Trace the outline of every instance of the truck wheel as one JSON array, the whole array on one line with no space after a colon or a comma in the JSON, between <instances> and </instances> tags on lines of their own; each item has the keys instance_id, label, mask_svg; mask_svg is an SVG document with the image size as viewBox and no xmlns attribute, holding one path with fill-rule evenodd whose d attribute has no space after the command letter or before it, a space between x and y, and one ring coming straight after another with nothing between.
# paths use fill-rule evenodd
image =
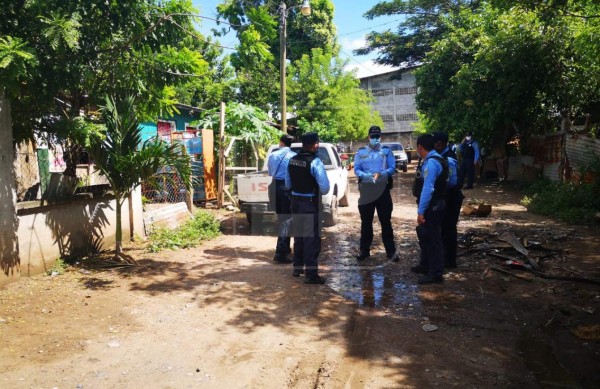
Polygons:
<instances>
[{"instance_id":1,"label":"truck wheel","mask_svg":"<svg viewBox=\"0 0 600 389\"><path fill-rule=\"evenodd\" d=\"M343 196L339 201L339 206L342 207L348 207L349 205L349 186L347 182L345 192Z\"/></svg>"},{"instance_id":2,"label":"truck wheel","mask_svg":"<svg viewBox=\"0 0 600 389\"><path fill-rule=\"evenodd\" d=\"M407 165L403 165L402 167L402 171L405 172L407 172Z\"/></svg>"},{"instance_id":3,"label":"truck wheel","mask_svg":"<svg viewBox=\"0 0 600 389\"><path fill-rule=\"evenodd\" d=\"M337 196L333 195L332 198L331 207L329 212L324 213L324 226L328 227L336 225L338 220L338 205Z\"/></svg>"}]
</instances>

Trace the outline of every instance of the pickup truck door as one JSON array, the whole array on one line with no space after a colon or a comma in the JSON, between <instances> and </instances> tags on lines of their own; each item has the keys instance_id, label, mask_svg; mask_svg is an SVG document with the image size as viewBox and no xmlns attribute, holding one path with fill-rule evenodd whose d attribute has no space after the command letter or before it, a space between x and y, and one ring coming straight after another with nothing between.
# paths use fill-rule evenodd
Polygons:
<instances>
[{"instance_id":1,"label":"pickup truck door","mask_svg":"<svg viewBox=\"0 0 600 389\"><path fill-rule=\"evenodd\" d=\"M332 173L333 179L331 183L333 188L334 185L337 185L338 189L337 194L338 200L343 196L346 190L347 184L347 170L342 166L340 157L335 148L331 147L328 150L330 156L332 169L335 171Z\"/></svg>"}]
</instances>

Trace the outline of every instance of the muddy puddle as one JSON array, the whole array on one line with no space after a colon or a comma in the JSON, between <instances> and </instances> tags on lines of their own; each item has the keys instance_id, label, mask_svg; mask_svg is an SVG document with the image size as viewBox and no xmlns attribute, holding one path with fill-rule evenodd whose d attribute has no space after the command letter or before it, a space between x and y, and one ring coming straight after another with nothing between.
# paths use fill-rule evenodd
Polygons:
<instances>
[{"instance_id":1,"label":"muddy puddle","mask_svg":"<svg viewBox=\"0 0 600 389\"><path fill-rule=\"evenodd\" d=\"M327 270L327 282L328 286L345 298L354 302L361 306L380 309L401 314L420 314L422 306L418 294L418 288L414 281L400 269L397 263L390 262L381 250L375 249L371 257L358 263L355 258L359 237L347 232L328 232L323 242L323 248L321 256L321 263Z\"/></svg>"},{"instance_id":2,"label":"muddy puddle","mask_svg":"<svg viewBox=\"0 0 600 389\"><path fill-rule=\"evenodd\" d=\"M381 244L376 238L372 252L372 256L359 264L355 258L358 248L359 235L341 220L337 226L324 229L324 236L319 262L327 279L327 285L343 297L364 307L381 309L385 311L403 314L420 314L422 305L418 295L418 289L414 278L401 271L399 265L388 261ZM261 219L259 223L248 224L243 215L237 215L222 223L225 234L236 235L277 236L276 218L272 216L267 216ZM399 244L399 248L405 255L419 253L415 243L414 247L404 244Z\"/></svg>"}]
</instances>

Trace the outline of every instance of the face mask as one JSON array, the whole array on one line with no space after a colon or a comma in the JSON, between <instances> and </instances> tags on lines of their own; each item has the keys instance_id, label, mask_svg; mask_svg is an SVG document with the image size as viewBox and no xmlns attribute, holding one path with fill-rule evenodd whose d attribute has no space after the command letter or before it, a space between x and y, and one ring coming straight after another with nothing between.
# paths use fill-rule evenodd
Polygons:
<instances>
[{"instance_id":1,"label":"face mask","mask_svg":"<svg viewBox=\"0 0 600 389\"><path fill-rule=\"evenodd\" d=\"M469 141L473 138L471 136L467 136L466 139L468 141Z\"/></svg>"},{"instance_id":2,"label":"face mask","mask_svg":"<svg viewBox=\"0 0 600 389\"><path fill-rule=\"evenodd\" d=\"M379 145L380 143L380 139L378 138L371 138L370 141L370 145L375 147Z\"/></svg>"}]
</instances>

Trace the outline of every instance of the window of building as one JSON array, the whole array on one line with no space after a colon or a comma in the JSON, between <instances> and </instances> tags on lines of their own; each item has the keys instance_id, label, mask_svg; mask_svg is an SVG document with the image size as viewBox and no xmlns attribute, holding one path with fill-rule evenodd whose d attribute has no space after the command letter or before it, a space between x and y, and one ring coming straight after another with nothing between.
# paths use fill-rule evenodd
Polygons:
<instances>
[{"instance_id":1,"label":"window of building","mask_svg":"<svg viewBox=\"0 0 600 389\"><path fill-rule=\"evenodd\" d=\"M417 90L417 88L415 85L414 87L398 88L395 89L395 95L405 95L416 94Z\"/></svg>"},{"instance_id":2,"label":"window of building","mask_svg":"<svg viewBox=\"0 0 600 389\"><path fill-rule=\"evenodd\" d=\"M405 114L397 114L396 116L396 120L399 121L415 121L417 120L417 116L416 113L407 113Z\"/></svg>"},{"instance_id":3,"label":"window of building","mask_svg":"<svg viewBox=\"0 0 600 389\"><path fill-rule=\"evenodd\" d=\"M378 97L391 95L393 93L393 89L389 88L385 89L373 89L371 92L373 96Z\"/></svg>"},{"instance_id":4,"label":"window of building","mask_svg":"<svg viewBox=\"0 0 600 389\"><path fill-rule=\"evenodd\" d=\"M393 122L394 120L394 115L390 114L386 115L381 115L382 121L385 122Z\"/></svg>"}]
</instances>

